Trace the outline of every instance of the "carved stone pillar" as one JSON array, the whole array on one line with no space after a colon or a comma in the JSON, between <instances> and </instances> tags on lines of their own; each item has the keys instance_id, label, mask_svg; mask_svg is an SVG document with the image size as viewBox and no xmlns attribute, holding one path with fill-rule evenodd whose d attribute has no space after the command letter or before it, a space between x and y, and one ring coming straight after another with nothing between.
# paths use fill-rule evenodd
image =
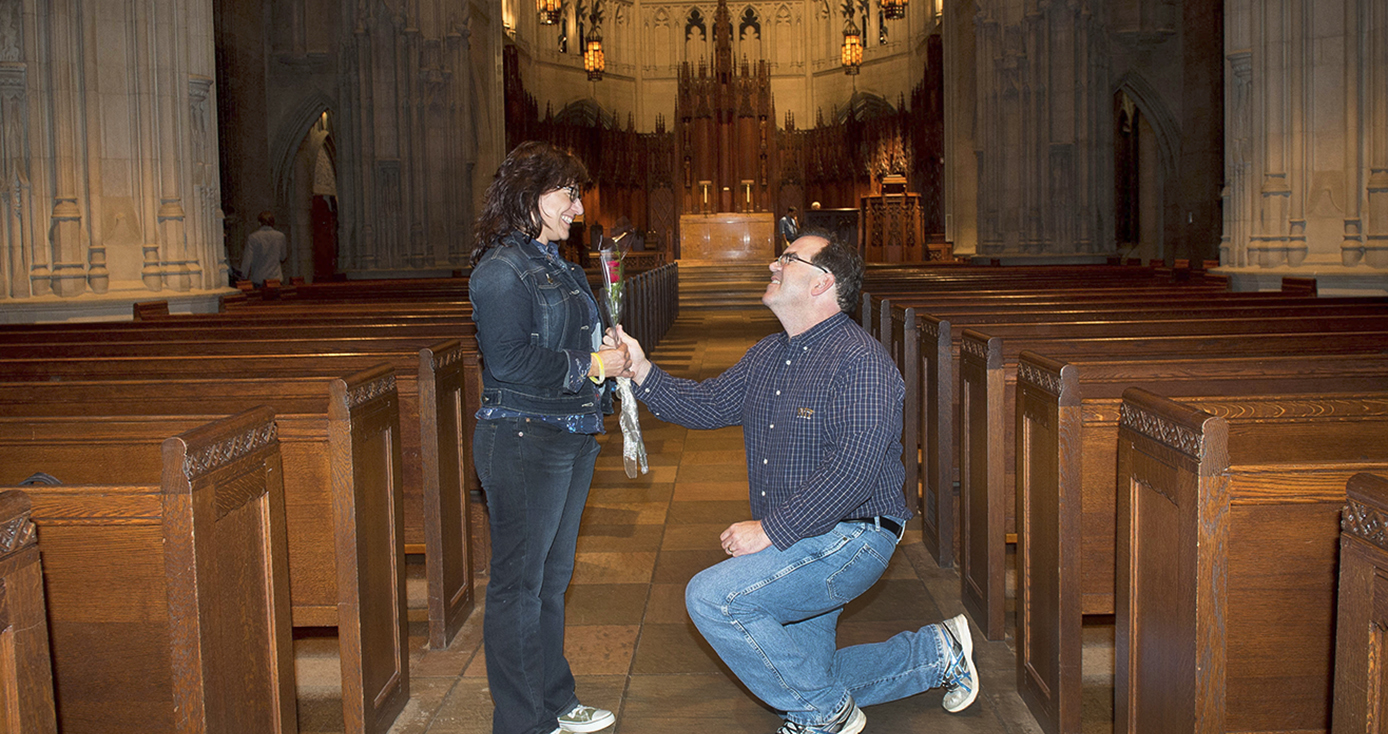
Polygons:
<instances>
[{"instance_id":1,"label":"carved stone pillar","mask_svg":"<svg viewBox=\"0 0 1388 734\"><path fill-rule=\"evenodd\" d=\"M49 71L52 117L48 120L54 155L52 174L55 185L48 236L52 270L50 277L53 293L60 296L76 296L86 291L86 254L83 241L83 218L78 199L78 174L85 169L79 154L81 127L82 60L85 51L79 23L77 3L67 0L57 0L49 7L50 55L46 60Z\"/></svg>"},{"instance_id":2,"label":"carved stone pillar","mask_svg":"<svg viewBox=\"0 0 1388 734\"><path fill-rule=\"evenodd\" d=\"M31 109L27 86L31 69L27 60L21 0L0 0L0 62L5 62L0 67L0 213L4 213L0 220L0 272L4 275L0 293L0 299L49 293L51 287L46 254L35 240L36 225L31 186L30 159L28 155Z\"/></svg>"},{"instance_id":3,"label":"carved stone pillar","mask_svg":"<svg viewBox=\"0 0 1388 734\"><path fill-rule=\"evenodd\" d=\"M1365 189L1366 206L1364 211L1365 219L1364 262L1371 268L1388 268L1388 9L1383 2L1372 0L1359 0L1357 17L1366 29L1363 53L1364 106L1366 118L1363 128L1369 163L1369 174Z\"/></svg>"},{"instance_id":4,"label":"carved stone pillar","mask_svg":"<svg viewBox=\"0 0 1388 734\"><path fill-rule=\"evenodd\" d=\"M1221 265L1241 267L1250 264L1248 254L1251 220L1248 194L1250 182L1251 105L1252 93L1250 52L1241 51L1227 56L1228 81L1226 85L1226 184L1224 194L1223 213L1225 225L1221 241Z\"/></svg>"}]
</instances>

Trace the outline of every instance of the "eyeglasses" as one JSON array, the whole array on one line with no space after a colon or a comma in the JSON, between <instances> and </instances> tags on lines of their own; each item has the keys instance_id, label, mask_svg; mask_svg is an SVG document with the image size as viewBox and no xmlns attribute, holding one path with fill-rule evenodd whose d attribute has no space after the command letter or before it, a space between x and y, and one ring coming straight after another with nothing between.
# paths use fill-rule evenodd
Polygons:
<instances>
[{"instance_id":1,"label":"eyeglasses","mask_svg":"<svg viewBox=\"0 0 1388 734\"><path fill-rule=\"evenodd\" d=\"M790 252L785 252L775 259L784 267L793 262L799 262L818 269L826 273L831 273L829 269L799 257L796 253Z\"/></svg>"},{"instance_id":2,"label":"eyeglasses","mask_svg":"<svg viewBox=\"0 0 1388 734\"><path fill-rule=\"evenodd\" d=\"M580 188L577 185L571 184L566 186L560 187L555 190L563 191L567 194L571 201L576 201L580 200L582 192Z\"/></svg>"}]
</instances>

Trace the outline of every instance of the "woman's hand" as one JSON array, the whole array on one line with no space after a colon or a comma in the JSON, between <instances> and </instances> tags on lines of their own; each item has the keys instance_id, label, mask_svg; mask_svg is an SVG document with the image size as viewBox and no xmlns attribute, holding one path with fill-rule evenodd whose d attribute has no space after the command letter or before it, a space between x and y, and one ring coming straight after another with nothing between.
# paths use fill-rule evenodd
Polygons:
<instances>
[{"instance_id":1,"label":"woman's hand","mask_svg":"<svg viewBox=\"0 0 1388 734\"><path fill-rule=\"evenodd\" d=\"M615 329L609 328L602 342L605 347L614 347L619 345L628 352L630 361L628 374L638 385L643 383L652 366L639 342L625 332L619 324Z\"/></svg>"},{"instance_id":2,"label":"woman's hand","mask_svg":"<svg viewBox=\"0 0 1388 734\"><path fill-rule=\"evenodd\" d=\"M611 345L604 339L604 348L596 353L597 356L590 365L588 376L597 378L614 377L632 377L631 362L627 345L623 343Z\"/></svg>"}]
</instances>

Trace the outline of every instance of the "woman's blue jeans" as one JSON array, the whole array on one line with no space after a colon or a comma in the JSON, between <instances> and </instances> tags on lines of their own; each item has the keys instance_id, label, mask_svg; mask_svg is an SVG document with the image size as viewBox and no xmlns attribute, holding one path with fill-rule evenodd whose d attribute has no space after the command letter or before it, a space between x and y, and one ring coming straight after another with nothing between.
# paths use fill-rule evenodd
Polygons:
<instances>
[{"instance_id":1,"label":"woman's blue jeans","mask_svg":"<svg viewBox=\"0 0 1388 734\"><path fill-rule=\"evenodd\" d=\"M837 649L835 628L843 606L870 588L885 570L898 540L893 533L872 523L842 522L825 535L800 540L782 552L773 546L757 553L725 560L697 574L686 587L686 606L696 626L728 666L754 695L795 723L813 727L824 725L851 698L860 706L896 700L938 686L949 661L944 641L936 625L898 634L886 641Z\"/></svg>"},{"instance_id":2,"label":"woman's blue jeans","mask_svg":"<svg viewBox=\"0 0 1388 734\"><path fill-rule=\"evenodd\" d=\"M557 726L556 717L577 705L574 678L564 652L564 595L573 574L577 536L599 449L594 436L575 434L525 418L479 420L474 436L474 458L489 508L492 552L483 626L488 681L494 705L492 734L551 734Z\"/></svg>"}]
</instances>

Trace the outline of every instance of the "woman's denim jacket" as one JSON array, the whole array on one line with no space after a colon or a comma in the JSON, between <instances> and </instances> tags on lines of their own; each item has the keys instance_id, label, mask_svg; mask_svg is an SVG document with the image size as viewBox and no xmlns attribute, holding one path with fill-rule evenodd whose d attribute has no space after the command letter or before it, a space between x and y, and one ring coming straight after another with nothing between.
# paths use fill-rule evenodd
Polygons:
<instances>
[{"instance_id":1,"label":"woman's denim jacket","mask_svg":"<svg viewBox=\"0 0 1388 734\"><path fill-rule=\"evenodd\" d=\"M483 364L482 408L497 407L529 414L560 417L596 412L612 413L611 392L585 378L575 379L570 367L576 359L587 366L590 353L598 350L602 338L590 322L593 297L583 269L564 260L550 261L536 241L514 231L488 250L469 276L469 293Z\"/></svg>"}]
</instances>

